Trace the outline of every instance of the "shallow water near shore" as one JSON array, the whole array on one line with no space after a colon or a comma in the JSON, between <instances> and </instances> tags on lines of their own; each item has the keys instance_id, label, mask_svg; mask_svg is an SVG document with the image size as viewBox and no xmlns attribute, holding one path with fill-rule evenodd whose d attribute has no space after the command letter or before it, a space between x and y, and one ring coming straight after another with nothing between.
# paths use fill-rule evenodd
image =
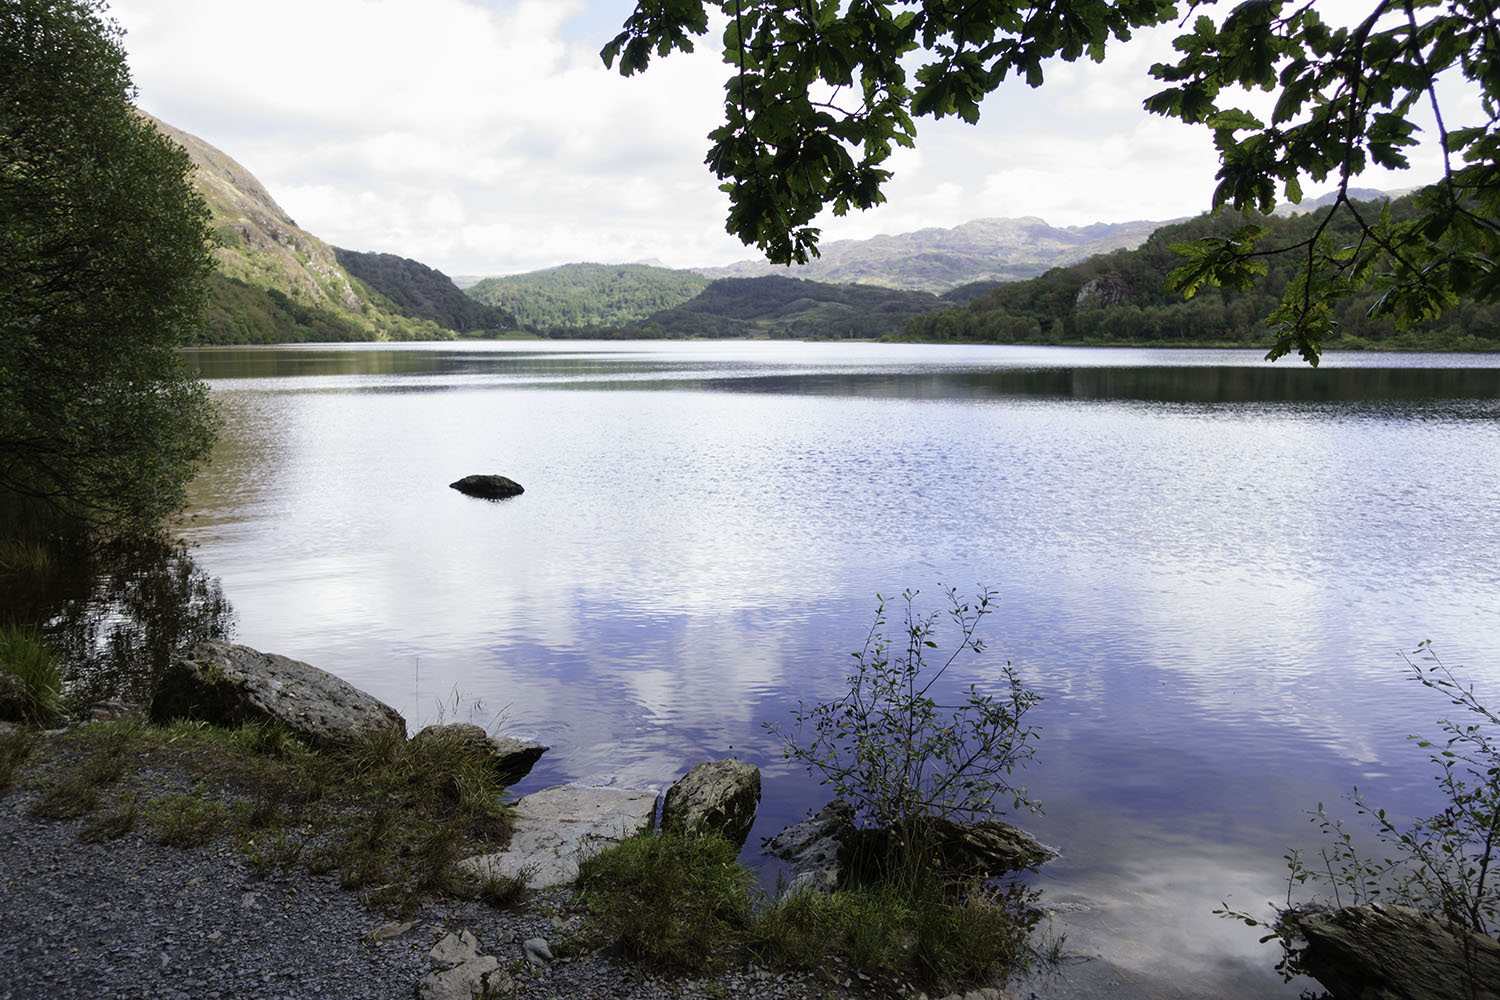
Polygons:
<instances>
[{"instance_id":1,"label":"shallow water near shore","mask_svg":"<svg viewBox=\"0 0 1500 1000\"><path fill-rule=\"evenodd\" d=\"M184 531L197 567L220 582L242 643L309 661L377 695L415 722L470 720L554 746L519 792L566 780L660 787L698 761L731 753L763 767L766 797L748 849L824 800L817 782L785 763L762 722L788 723L794 705L836 697L882 595L919 587L922 607L939 609L940 585L992 587L999 601L983 632L990 648L951 679L987 687L1007 659L1041 695L1038 762L1021 777L1046 811L1018 820L1064 854L1035 877L1075 952L1101 957L1083 973L1117 996L1293 997L1254 930L1211 915L1220 902L1256 911L1285 894L1283 851L1317 844L1305 811L1358 787L1393 812L1434 807L1426 758L1405 737L1432 731L1449 706L1406 678L1400 652L1427 638L1482 691L1500 689L1500 358L1469 355L1330 355L1318 371L1244 352L773 343L625 343L606 342L202 349L189 352L228 420L213 463L194 484ZM527 492L503 503L471 499L447 487L467 473L503 473Z\"/></svg>"}]
</instances>

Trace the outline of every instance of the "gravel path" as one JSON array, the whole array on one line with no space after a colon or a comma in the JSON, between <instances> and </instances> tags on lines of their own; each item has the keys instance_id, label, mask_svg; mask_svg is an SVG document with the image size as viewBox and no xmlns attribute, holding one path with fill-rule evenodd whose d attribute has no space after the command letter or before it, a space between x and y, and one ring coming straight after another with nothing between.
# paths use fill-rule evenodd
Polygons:
<instances>
[{"instance_id":1,"label":"gravel path","mask_svg":"<svg viewBox=\"0 0 1500 1000\"><path fill-rule=\"evenodd\" d=\"M522 909L502 910L466 900L440 900L423 905L411 930L385 941L371 939L391 918L364 905L357 893L340 888L336 876L290 875L261 878L224 841L191 851L165 847L136 834L103 845L78 842L83 820L46 821L28 814L37 795L21 782L0 796L0 1000L215 1000L392 999L413 997L416 983L432 970L426 953L446 934L468 928L480 947L512 972L519 998L616 998L630 1000L754 997L769 1000L870 997L872 993L811 977L741 968L708 980L657 980L602 952L557 961L540 970L525 963L521 942L536 936L555 941L578 924L568 892L538 893Z\"/></svg>"}]
</instances>

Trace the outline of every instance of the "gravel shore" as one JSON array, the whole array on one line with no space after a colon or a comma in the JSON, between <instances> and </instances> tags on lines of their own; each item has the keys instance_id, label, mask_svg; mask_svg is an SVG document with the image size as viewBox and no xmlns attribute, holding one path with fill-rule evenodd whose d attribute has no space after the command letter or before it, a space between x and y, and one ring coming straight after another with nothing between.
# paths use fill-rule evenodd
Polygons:
<instances>
[{"instance_id":1,"label":"gravel shore","mask_svg":"<svg viewBox=\"0 0 1500 1000\"><path fill-rule=\"evenodd\" d=\"M770 1000L837 1000L884 995L851 978L848 988L830 976L775 973L745 965L702 980L659 979L602 950L536 967L526 962L521 942L538 937L557 942L582 921L568 890L535 894L517 909L500 909L475 901L443 897L424 902L405 932L381 941L377 930L395 931L390 915L366 905L358 893L341 888L336 874L257 875L225 839L195 849L168 848L136 832L102 845L80 842L84 819L47 821L29 814L39 794L22 778L0 796L0 1000L219 1000L302 1000L308 998L391 1000L414 997L415 985L432 970L427 954L444 935L466 929L477 939L480 953L493 956L512 974L519 998L614 998L637 1000L749 997Z\"/></svg>"}]
</instances>

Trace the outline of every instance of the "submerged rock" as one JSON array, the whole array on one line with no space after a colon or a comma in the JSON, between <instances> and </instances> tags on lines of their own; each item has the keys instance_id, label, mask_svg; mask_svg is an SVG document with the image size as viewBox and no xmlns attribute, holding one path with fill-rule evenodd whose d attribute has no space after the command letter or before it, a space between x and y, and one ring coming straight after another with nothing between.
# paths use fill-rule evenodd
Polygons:
<instances>
[{"instance_id":1,"label":"submerged rock","mask_svg":"<svg viewBox=\"0 0 1500 1000\"><path fill-rule=\"evenodd\" d=\"M524 493L524 488L514 481L504 476L496 475L470 475L450 484L450 487L469 496L494 500L509 498Z\"/></svg>"},{"instance_id":2,"label":"submerged rock","mask_svg":"<svg viewBox=\"0 0 1500 1000\"><path fill-rule=\"evenodd\" d=\"M793 889L810 888L826 891L848 881L879 879L886 860L892 855L891 831L856 827L854 807L835 799L806 821L788 827L764 843L766 853L790 863ZM920 832L925 848L941 870L955 875L991 878L1012 871L1035 868L1059 854L1019 828L994 819L965 825L944 819L930 819Z\"/></svg>"},{"instance_id":3,"label":"submerged rock","mask_svg":"<svg viewBox=\"0 0 1500 1000\"><path fill-rule=\"evenodd\" d=\"M559 787L542 790L519 799L512 808L512 836L507 850L459 861L458 871L480 883L490 878L523 879L530 888L547 888L569 884L577 878L579 862L606 847L654 827L658 795L652 792L607 788Z\"/></svg>"},{"instance_id":4,"label":"submerged rock","mask_svg":"<svg viewBox=\"0 0 1500 1000\"><path fill-rule=\"evenodd\" d=\"M460 743L469 751L487 758L494 773L505 785L513 785L527 775L540 757L548 750L549 746L502 736L492 737L481 727L468 723L432 725L425 727L412 738L414 744L431 739L451 739Z\"/></svg>"},{"instance_id":5,"label":"submerged rock","mask_svg":"<svg viewBox=\"0 0 1500 1000\"><path fill-rule=\"evenodd\" d=\"M737 845L743 844L751 827L761 795L761 775L756 766L733 759L726 759L698 764L667 791L663 801L661 825L664 832L701 832L719 836Z\"/></svg>"},{"instance_id":6,"label":"submerged rock","mask_svg":"<svg viewBox=\"0 0 1500 1000\"><path fill-rule=\"evenodd\" d=\"M1500 941L1444 922L1411 907L1378 903L1320 912L1301 912L1292 918L1308 945L1300 960L1303 968L1340 1000L1500 1000Z\"/></svg>"},{"instance_id":7,"label":"submerged rock","mask_svg":"<svg viewBox=\"0 0 1500 1000\"><path fill-rule=\"evenodd\" d=\"M231 727L255 722L278 723L308 742L325 746L346 746L375 731L390 730L405 738L405 720L393 708L335 676L303 662L219 640L208 640L195 647L189 654L172 661L159 682L151 706L151 717L159 722L183 717Z\"/></svg>"}]
</instances>

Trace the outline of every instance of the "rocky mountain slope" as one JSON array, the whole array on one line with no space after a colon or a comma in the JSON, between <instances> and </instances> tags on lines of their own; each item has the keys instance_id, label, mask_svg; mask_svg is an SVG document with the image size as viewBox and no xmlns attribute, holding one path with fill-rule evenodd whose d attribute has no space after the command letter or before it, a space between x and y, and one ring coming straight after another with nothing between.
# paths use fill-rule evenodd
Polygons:
<instances>
[{"instance_id":1,"label":"rocky mountain slope","mask_svg":"<svg viewBox=\"0 0 1500 1000\"><path fill-rule=\"evenodd\" d=\"M1020 280L1038 275L1053 267L1068 265L1100 253L1138 246L1164 222L1101 223L1080 227L1053 227L1037 217L1012 219L991 218L975 220L950 229L932 228L896 235L883 235L867 240L841 240L823 245L822 256L802 266L786 268L754 259L722 267L695 269L708 277L749 277L776 274L834 283L859 283L901 289L941 293L972 282Z\"/></svg>"},{"instance_id":2,"label":"rocky mountain slope","mask_svg":"<svg viewBox=\"0 0 1500 1000\"><path fill-rule=\"evenodd\" d=\"M255 176L231 157L193 135L152 118L158 129L186 149L195 168L193 182L211 211L219 271L211 278L211 302L202 340L209 343L257 343L287 341L444 339L453 335L437 323L408 313L368 284L350 275L329 245L296 225Z\"/></svg>"}]
</instances>

